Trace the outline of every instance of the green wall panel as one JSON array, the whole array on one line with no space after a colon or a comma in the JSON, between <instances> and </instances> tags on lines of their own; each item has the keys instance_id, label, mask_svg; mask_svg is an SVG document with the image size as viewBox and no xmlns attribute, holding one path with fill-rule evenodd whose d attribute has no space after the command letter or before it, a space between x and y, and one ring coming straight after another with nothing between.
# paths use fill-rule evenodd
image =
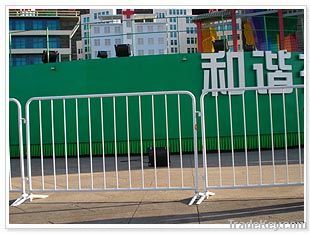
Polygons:
<instances>
[{"instance_id":1,"label":"green wall panel","mask_svg":"<svg viewBox=\"0 0 310 234\"><path fill-rule=\"evenodd\" d=\"M10 96L19 99L23 107L29 98L37 96L44 96L94 94L155 91L188 90L196 96L198 111L200 97L203 85L203 73L200 54L176 54L170 55L144 56L76 61L11 68L10 73ZM183 150L189 152L193 151L192 136L192 125L191 102L189 97L181 95L182 143ZM248 147L253 149L257 148L257 135L255 94L252 92L245 95L246 105L246 122L248 142ZM140 153L138 97L128 97L129 105L130 147L132 153ZM242 96L232 96L234 147L240 149L244 148L244 133L242 103ZM219 125L221 140L221 149L230 150L230 127L228 107L228 95L219 94ZM205 98L207 146L208 150L215 150L217 146L216 136L215 99L210 93ZM116 98L116 113L118 152L123 154L127 153L127 143L125 98ZM107 154L114 154L113 107L112 98L103 98L103 118L105 133L105 150ZM94 154L102 154L101 118L100 99L91 99L91 127ZM78 111L80 150L81 154L89 154L89 146L88 105L87 99L79 100ZM281 95L273 95L272 104L274 131L274 138L276 147L284 147L284 122ZM177 96L168 96L169 135L171 152L179 152ZM64 155L64 135L63 102L59 100L54 100L55 151L56 155ZM74 156L76 152L76 133L75 100L66 100L66 117L68 154ZM155 124L156 146L166 146L164 96L154 97L155 111ZM261 143L264 148L270 147L270 131L269 102L268 95L259 95L260 119ZM151 97L141 97L143 132L143 150L152 145L152 124ZM43 150L45 155L52 155L51 111L49 101L42 101L42 120ZM31 150L34 155L40 155L39 134L38 101L30 104ZM256 86L256 77L252 67L254 63L264 63L264 58L253 58L251 53L245 53L245 68L246 86ZM10 103L10 148L12 156L18 156L16 117L16 107ZM287 114L287 122L288 142L290 146L298 145L296 111L289 112ZM298 53L292 53L292 58L286 63L293 65L293 78L294 84L303 84L303 79L298 74L303 68L303 61L298 59ZM287 94L285 100L287 110L296 110L295 93ZM298 94L300 109L300 117L301 129L303 133L303 89ZM201 151L201 142L199 138L198 145ZM239 76L235 71L235 82Z\"/></svg>"}]
</instances>

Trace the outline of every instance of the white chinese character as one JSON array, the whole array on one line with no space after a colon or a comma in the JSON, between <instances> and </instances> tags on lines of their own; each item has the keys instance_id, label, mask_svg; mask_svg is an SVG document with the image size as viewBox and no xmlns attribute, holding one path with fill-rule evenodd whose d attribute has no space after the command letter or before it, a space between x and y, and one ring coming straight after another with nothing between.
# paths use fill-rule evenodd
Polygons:
<instances>
[{"instance_id":1,"label":"white chinese character","mask_svg":"<svg viewBox=\"0 0 310 234\"><path fill-rule=\"evenodd\" d=\"M220 62L217 60L225 57L225 52L222 51L217 53L206 53L201 55L201 59L209 59L209 62L202 62L202 68L206 70L204 70L204 91L210 90L210 81L211 83L211 89L217 89L226 88L225 72L224 69L226 66L225 62ZM242 52L227 52L227 88L235 88L234 78L233 59L238 59L238 73L239 83L237 87L245 87L244 64L244 57ZM234 95L238 95L243 93L245 91L230 91L230 94ZM212 96L216 96L218 92L212 92ZM227 94L227 91L221 91L222 94ZM211 80L210 77L210 72L211 74Z\"/></svg>"},{"instance_id":2,"label":"white chinese character","mask_svg":"<svg viewBox=\"0 0 310 234\"><path fill-rule=\"evenodd\" d=\"M241 88L245 87L245 83L244 66L244 56L243 52L227 52L227 74L228 84L228 88L235 88L234 77L233 60L234 58L238 60L238 74L239 86L235 86ZM243 91L237 90L239 91L231 91L229 92L233 95L240 95L244 93L244 91Z\"/></svg>"},{"instance_id":3,"label":"white chinese character","mask_svg":"<svg viewBox=\"0 0 310 234\"><path fill-rule=\"evenodd\" d=\"M221 51L217 53L205 53L201 54L201 58L204 59L208 59L211 61L202 63L202 68L207 70L204 70L204 87L203 91L207 91L210 87L210 80L211 82L211 89L224 88L225 88L225 79L224 68L226 67L225 62L220 62L216 60L226 57L225 56L225 51ZM212 92L212 96L217 96L218 92ZM219 73L219 87L218 84L218 71ZM226 94L225 90L222 94ZM211 73L211 80L210 77L210 71Z\"/></svg>"},{"instance_id":4,"label":"white chinese character","mask_svg":"<svg viewBox=\"0 0 310 234\"><path fill-rule=\"evenodd\" d=\"M282 72L285 71L292 71L292 65L286 65L285 60L291 58L291 53L281 50L277 54L270 51L265 51L265 58L267 73L267 86L288 86L292 85L292 72ZM253 68L256 72L257 80L257 87L263 87L264 83L263 64L253 64ZM283 93L281 92L290 93L293 91L292 88L288 88L284 89L270 89L270 93ZM262 51L253 51L253 57L264 57L264 52ZM263 94L267 93L267 89L259 89L258 92ZM278 65L273 64L273 60L278 59Z\"/></svg>"}]
</instances>

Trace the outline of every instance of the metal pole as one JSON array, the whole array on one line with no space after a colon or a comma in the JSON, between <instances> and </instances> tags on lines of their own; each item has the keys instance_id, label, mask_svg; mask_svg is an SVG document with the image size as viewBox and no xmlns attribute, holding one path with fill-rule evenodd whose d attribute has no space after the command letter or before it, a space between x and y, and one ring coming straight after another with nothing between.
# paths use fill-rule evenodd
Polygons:
<instances>
[{"instance_id":1,"label":"metal pole","mask_svg":"<svg viewBox=\"0 0 310 234\"><path fill-rule=\"evenodd\" d=\"M266 20L265 16L263 16L264 22L264 30L265 36L266 50L268 50L268 38L267 29Z\"/></svg>"},{"instance_id":2,"label":"metal pole","mask_svg":"<svg viewBox=\"0 0 310 234\"><path fill-rule=\"evenodd\" d=\"M222 21L222 29L223 39L226 39L225 35L224 26L223 14L221 15ZM224 40L224 51L226 51L226 44Z\"/></svg>"},{"instance_id":3,"label":"metal pole","mask_svg":"<svg viewBox=\"0 0 310 234\"><path fill-rule=\"evenodd\" d=\"M49 34L48 27L46 28L46 32L47 46L47 61L49 64Z\"/></svg>"}]
</instances>

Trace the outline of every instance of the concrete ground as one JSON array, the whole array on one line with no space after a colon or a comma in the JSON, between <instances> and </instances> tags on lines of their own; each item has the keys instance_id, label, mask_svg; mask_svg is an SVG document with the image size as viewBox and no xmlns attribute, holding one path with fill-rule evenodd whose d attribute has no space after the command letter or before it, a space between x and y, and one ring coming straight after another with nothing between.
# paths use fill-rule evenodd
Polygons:
<instances>
[{"instance_id":1,"label":"concrete ground","mask_svg":"<svg viewBox=\"0 0 310 234\"><path fill-rule=\"evenodd\" d=\"M229 224L229 220L242 222L266 220L270 222L291 222L304 221L304 186L286 186L284 187L244 188L240 189L210 189L215 195L201 204L189 206L187 204L193 195L193 191L121 191L113 192L109 191L99 192L36 192L40 194L49 194L48 198L34 200L9 209L9 224L16 224L166 224ZM172 156L170 172L170 186L182 186L182 176L184 187L193 187L194 178L193 159L192 155L185 155L183 161L183 177L180 168L180 160L179 155ZM106 159L106 173L102 173L102 159L95 157L93 161L93 185L95 189L102 189L104 185L108 188L115 188L117 184L115 171L115 162L113 157ZM56 178L53 170L52 159L44 159L44 189L54 189L56 179L56 189L66 189L67 179L65 172L64 159L56 159ZM299 182L302 178L303 174L297 162L299 157L289 157L289 167L283 166L282 152L276 152L276 182L285 182L287 170L289 182ZM148 158L144 157L144 185L148 188L161 187L167 187L169 182L168 178L169 172L167 168L158 168L156 172L159 179L155 181L155 170L147 166ZM125 156L118 159L118 184L121 189L130 186L128 167L128 161ZM131 158L131 186L136 189L142 185L141 163L138 156ZM259 183L260 168L255 160L257 152L251 152L249 156L249 184ZM235 176L237 184L246 185L246 168L242 162L243 153L236 153ZM32 181L33 189L41 190L43 185L42 180L40 159L32 159ZM222 153L224 164L221 173L224 185L233 185L232 167L229 161L229 154ZM68 189L78 189L78 177L76 171L76 159L70 158L68 162ZM81 158L81 189L91 188L91 177L89 173L89 158ZM208 169L209 185L218 186L220 173L218 167L217 160L212 160L212 156L217 154L211 154ZM273 183L273 169L268 156L270 152L263 152L263 183ZM18 176L18 160L11 160L12 174L12 184L13 188L18 186L20 180ZM199 174L200 192L203 187L202 180L204 174L199 160L200 169ZM10 192L10 201L11 203L21 194L16 192ZM294 150L289 154L296 155Z\"/></svg>"}]
</instances>

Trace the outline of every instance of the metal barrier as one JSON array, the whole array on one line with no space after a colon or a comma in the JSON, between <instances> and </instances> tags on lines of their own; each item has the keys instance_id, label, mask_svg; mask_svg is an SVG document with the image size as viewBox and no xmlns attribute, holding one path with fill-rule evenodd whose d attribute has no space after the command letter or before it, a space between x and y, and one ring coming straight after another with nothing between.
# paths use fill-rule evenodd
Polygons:
<instances>
[{"instance_id":1,"label":"metal barrier","mask_svg":"<svg viewBox=\"0 0 310 234\"><path fill-rule=\"evenodd\" d=\"M208 192L207 189L227 189L257 187L303 185L303 158L301 136L301 117L300 113L304 110L300 108L299 103L303 98L302 92L304 87L303 85L292 85L294 86L276 87L257 87L210 89L203 92L200 99L203 153L203 164L204 194L197 204L201 203L205 197L214 194ZM209 152L206 143L206 133L211 126L205 123L214 125L217 132L217 153ZM243 135L244 152L237 151L233 148L236 143L233 126L233 122L243 126L243 134L239 132L238 135ZM250 143L248 127L253 127L248 125L250 112L256 118L250 119L250 123L255 125L257 142L252 142L254 151L248 150L248 144ZM223 138L220 138L220 132L223 128L230 129L230 151L232 152L222 152L223 144ZM291 128L297 129L298 149L290 148L288 142L288 127L289 123ZM270 120L270 132L269 136L263 135L261 131L261 127L262 118ZM275 125L284 135L284 139L279 137L278 142L279 145L284 143L284 149L276 149L275 144ZM242 107L241 113L238 119L233 119L238 111L233 109L232 103L232 99L240 104L238 108ZM209 103L209 107L205 102L205 95L212 92L215 103ZM271 153L261 147L262 140L268 140L271 145ZM215 113L215 123L207 120L205 109L208 109L208 114ZM269 102L269 107L260 105L260 99L265 99L264 105ZM251 97L255 102L246 102L246 97ZM223 108L219 109L219 99L220 99ZM291 108L287 108L288 101L290 101ZM222 118L222 123L219 117L220 113ZM220 91L223 95L219 96ZM276 99L277 103L272 101Z\"/></svg>"},{"instance_id":2,"label":"metal barrier","mask_svg":"<svg viewBox=\"0 0 310 234\"><path fill-rule=\"evenodd\" d=\"M107 191L178 190L194 190L194 195L188 205L199 204L206 198L215 194L207 189L224 189L303 185L303 104L303 84L282 87L249 87L205 90L200 97L202 139L202 169L198 165L197 127L195 95L187 91L173 91L107 94L37 97L28 100L25 107L26 125L27 165L28 176L25 180L24 169L21 105L16 99L9 99L18 106L18 123L20 156L21 186L22 196L13 203L14 207L29 199L44 198L48 195L36 195L32 192ZM183 157L182 129L189 127L191 134L189 138L193 146L194 154ZM157 149L160 145L167 148L167 166L162 168L157 166ZM210 128L216 131L216 154L207 148L206 135ZM154 168L145 167L145 150L147 146L152 146L154 161ZM39 158L33 159L31 137L36 135L39 140ZM179 155L175 155L171 153L171 136L177 137ZM95 134L100 136L101 153L99 157L92 152L98 152L98 147L92 139ZM113 155L107 155L107 142L108 137L113 138ZM123 140L127 146L126 150L119 151L119 143ZM87 128L88 136L78 134L81 128ZM126 131L126 139L119 138L119 131ZM199 192L199 178L203 180L203 192ZM205 102L205 96L209 93L215 97ZM139 152L133 155L131 149L134 145ZM48 154L47 143L51 145L51 158ZM92 113L97 113L97 122L92 117ZM132 132L135 124L136 140ZM171 117L174 107L177 114ZM190 118L182 118L185 112ZM119 114L123 117L123 122L118 119ZM227 130L230 134L223 134L223 129ZM150 141L150 145L145 145L145 140ZM48 135L51 141L45 140ZM30 127L37 124L38 128ZM207 107L208 115L204 112ZM214 118L210 122L212 113ZM34 115L36 109L38 116ZM175 98L173 103L170 98ZM126 152L125 155L118 152ZM133 145L132 141L138 144ZM85 151L85 141L87 146Z\"/></svg>"},{"instance_id":3,"label":"metal barrier","mask_svg":"<svg viewBox=\"0 0 310 234\"><path fill-rule=\"evenodd\" d=\"M20 102L16 99L15 98L11 98L10 97L9 102L15 103L17 108L17 119L18 137L19 143L18 141L19 149L19 155L20 161L19 159L20 173L20 187L18 188L13 188L12 183L12 179L11 170L12 172L11 165L11 159L10 157L9 164L9 187L10 191L15 192L22 192L22 194L13 204L12 202L12 206L16 206L24 202L24 198L27 196L26 191L25 183L24 162L23 138L23 131L22 129L23 121Z\"/></svg>"},{"instance_id":4,"label":"metal barrier","mask_svg":"<svg viewBox=\"0 0 310 234\"><path fill-rule=\"evenodd\" d=\"M198 169L196 103L194 95L187 91L165 91L159 92L124 93L42 97L35 97L28 100L25 107L26 113L26 134L29 193L38 192L91 191L117 191L140 190L193 190L196 198L198 194ZM143 97L145 102L143 103L152 109L149 121L152 131L152 147L154 158L154 168L144 167L144 142L143 131L146 126L143 124L142 117L144 113L142 106ZM183 157L182 148L182 122L181 117L184 112L188 113L192 120L189 124L192 131L192 136L194 155ZM169 108L177 108L178 137L180 145L179 155L170 155L169 148L169 123L174 120L169 119ZM165 139L161 139L167 150L167 167L161 168L156 165L157 145L156 132L160 130L156 126L158 119L165 128ZM31 128L31 124L38 124L40 143L40 159L34 161L31 153L31 135L36 134ZM132 121L135 121L138 130L140 151L139 155L131 155L130 150L131 144L130 133ZM126 131L127 139L127 156L118 154L118 133L122 130ZM92 140L93 134L101 134L102 155L95 157L92 148L97 147ZM105 137L109 133L114 139L114 155L105 155ZM89 133L87 151L81 152L82 140L78 130L87 127ZM47 134L51 138L52 158L44 157L44 138ZM75 134L75 144L74 155L69 156L69 135ZM57 157L57 150L60 143L64 148L64 157ZM126 123L119 123L116 116L121 110ZM168 100L170 96L174 96L176 105L168 106ZM42 115L43 108L48 109L50 121ZM39 117L31 115L31 108L38 108ZM75 119L67 119L66 115L70 111L75 114ZM181 97L189 101L187 106L182 106ZM94 112L98 113L96 121L91 117ZM105 118L111 118L110 125L106 125ZM84 101L85 107L81 117L81 106ZM185 181L184 178L194 178L193 182ZM111 105L109 111L105 110L107 103ZM137 113L131 113L134 107ZM54 125L57 120L58 126ZM148 105L145 98L149 100ZM38 105L33 104L38 101ZM117 104L122 107L117 108ZM84 119L85 124L81 124ZM130 103L133 98L134 102ZM54 107L58 105L58 109Z\"/></svg>"}]
</instances>

